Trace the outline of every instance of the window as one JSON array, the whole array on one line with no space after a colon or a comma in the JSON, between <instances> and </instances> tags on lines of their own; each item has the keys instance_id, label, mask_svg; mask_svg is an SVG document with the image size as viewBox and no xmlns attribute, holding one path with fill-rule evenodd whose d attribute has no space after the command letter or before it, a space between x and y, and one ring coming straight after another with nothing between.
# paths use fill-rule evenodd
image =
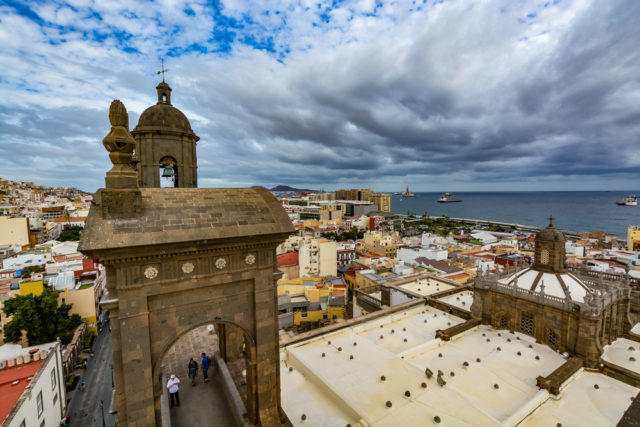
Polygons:
<instances>
[{"instance_id":1,"label":"window","mask_svg":"<svg viewBox=\"0 0 640 427\"><path fill-rule=\"evenodd\" d=\"M521 314L520 325L520 331L526 334L533 336L534 334L534 315L528 312L522 312Z\"/></svg>"},{"instance_id":2,"label":"window","mask_svg":"<svg viewBox=\"0 0 640 427\"><path fill-rule=\"evenodd\" d=\"M26 422L27 421L23 420L20 425L19 427L26 427Z\"/></svg>"},{"instance_id":3,"label":"window","mask_svg":"<svg viewBox=\"0 0 640 427\"><path fill-rule=\"evenodd\" d=\"M507 329L508 327L508 317L506 314L502 314L499 321L499 328L503 329Z\"/></svg>"},{"instance_id":4,"label":"window","mask_svg":"<svg viewBox=\"0 0 640 427\"><path fill-rule=\"evenodd\" d=\"M51 372L51 384L53 390L56 386L56 376L55 367Z\"/></svg>"},{"instance_id":5,"label":"window","mask_svg":"<svg viewBox=\"0 0 640 427\"><path fill-rule=\"evenodd\" d=\"M43 411L43 407L42 392L39 392L38 396L37 394L37 407L38 417L42 415Z\"/></svg>"},{"instance_id":6,"label":"window","mask_svg":"<svg viewBox=\"0 0 640 427\"><path fill-rule=\"evenodd\" d=\"M57 402L58 397L57 392L54 396L53 401L54 406Z\"/></svg>"},{"instance_id":7,"label":"window","mask_svg":"<svg viewBox=\"0 0 640 427\"><path fill-rule=\"evenodd\" d=\"M541 264L548 264L549 262L549 254L548 250L544 249L541 252Z\"/></svg>"},{"instance_id":8,"label":"window","mask_svg":"<svg viewBox=\"0 0 640 427\"><path fill-rule=\"evenodd\" d=\"M553 330L549 328L547 332L547 344L552 348L556 350L558 349L557 343L558 341L557 336Z\"/></svg>"}]
</instances>

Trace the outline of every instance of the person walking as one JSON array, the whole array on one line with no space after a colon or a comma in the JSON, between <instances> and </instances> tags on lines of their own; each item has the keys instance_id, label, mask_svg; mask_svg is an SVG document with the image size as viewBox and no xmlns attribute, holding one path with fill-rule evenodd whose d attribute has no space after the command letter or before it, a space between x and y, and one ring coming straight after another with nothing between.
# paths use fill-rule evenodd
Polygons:
<instances>
[{"instance_id":1,"label":"person walking","mask_svg":"<svg viewBox=\"0 0 640 427\"><path fill-rule=\"evenodd\" d=\"M193 358L191 358L188 365L188 374L189 378L191 378L192 382L192 386L196 386L196 378L198 367L197 361L196 363Z\"/></svg>"},{"instance_id":2,"label":"person walking","mask_svg":"<svg viewBox=\"0 0 640 427\"><path fill-rule=\"evenodd\" d=\"M202 355L202 359L201 364L203 374L204 382L208 382L208 370L210 363L210 358L203 351Z\"/></svg>"},{"instance_id":3,"label":"person walking","mask_svg":"<svg viewBox=\"0 0 640 427\"><path fill-rule=\"evenodd\" d=\"M180 406L179 395L179 388L180 380L173 373L167 383L167 387L169 391L170 401L170 408L174 408L174 400L178 407Z\"/></svg>"}]
</instances>

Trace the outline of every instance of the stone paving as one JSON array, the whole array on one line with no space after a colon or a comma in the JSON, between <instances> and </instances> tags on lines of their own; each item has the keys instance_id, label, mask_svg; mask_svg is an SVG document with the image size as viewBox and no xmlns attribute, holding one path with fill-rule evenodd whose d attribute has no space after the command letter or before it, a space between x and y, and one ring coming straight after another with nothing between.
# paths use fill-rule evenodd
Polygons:
<instances>
[{"instance_id":1,"label":"stone paving","mask_svg":"<svg viewBox=\"0 0 640 427\"><path fill-rule=\"evenodd\" d=\"M173 427L190 426L235 426L234 421L225 397L217 370L213 365L208 372L210 382L204 383L201 368L201 355L203 351L211 357L218 348L218 337L215 333L209 334L205 325L193 330L179 338L167 353L163 361L163 370L167 375L174 374L181 380L179 395L181 406L171 409L171 421ZM188 362L192 356L198 364L198 373L196 379L196 386L192 386L188 377Z\"/></svg>"}]
</instances>

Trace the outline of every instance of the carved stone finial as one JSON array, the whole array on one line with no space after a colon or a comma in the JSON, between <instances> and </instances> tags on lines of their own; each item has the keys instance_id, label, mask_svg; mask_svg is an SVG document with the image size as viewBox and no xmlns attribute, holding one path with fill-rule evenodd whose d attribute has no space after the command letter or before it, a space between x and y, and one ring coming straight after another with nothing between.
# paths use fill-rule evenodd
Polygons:
<instances>
[{"instance_id":1,"label":"carved stone finial","mask_svg":"<svg viewBox=\"0 0 640 427\"><path fill-rule=\"evenodd\" d=\"M115 127L118 126L125 127L128 131L128 116L127 111L124 105L121 101L117 99L111 102L109 113L109 118L111 125Z\"/></svg>"},{"instance_id":2,"label":"carved stone finial","mask_svg":"<svg viewBox=\"0 0 640 427\"><path fill-rule=\"evenodd\" d=\"M135 148L135 141L128 129L128 115L124 104L118 100L114 100L111 104L109 112L109 119L112 126L110 131L103 140L103 146L110 152L109 156L114 166L111 170L107 172L105 180L106 188L137 188L137 174L132 165L132 153Z\"/></svg>"}]
</instances>

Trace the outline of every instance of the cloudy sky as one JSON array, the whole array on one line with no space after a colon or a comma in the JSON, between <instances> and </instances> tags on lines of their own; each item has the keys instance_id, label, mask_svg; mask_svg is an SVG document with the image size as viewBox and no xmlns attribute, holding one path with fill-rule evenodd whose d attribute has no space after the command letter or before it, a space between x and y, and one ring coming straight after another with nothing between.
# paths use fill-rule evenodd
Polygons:
<instances>
[{"instance_id":1,"label":"cloudy sky","mask_svg":"<svg viewBox=\"0 0 640 427\"><path fill-rule=\"evenodd\" d=\"M164 57L173 105L185 112L198 136L199 185L205 187L289 184L293 186L330 189L363 186L379 191L401 191L407 184L416 191L531 190L640 190L640 0L525 0L307 1L303 0L155 1L102 0L36 1L0 0L0 177L54 185L72 185L92 192L101 186L110 163L101 141L109 130L108 109L111 99L122 99L129 112L132 129L144 109L156 102L157 72Z\"/></svg>"}]
</instances>

